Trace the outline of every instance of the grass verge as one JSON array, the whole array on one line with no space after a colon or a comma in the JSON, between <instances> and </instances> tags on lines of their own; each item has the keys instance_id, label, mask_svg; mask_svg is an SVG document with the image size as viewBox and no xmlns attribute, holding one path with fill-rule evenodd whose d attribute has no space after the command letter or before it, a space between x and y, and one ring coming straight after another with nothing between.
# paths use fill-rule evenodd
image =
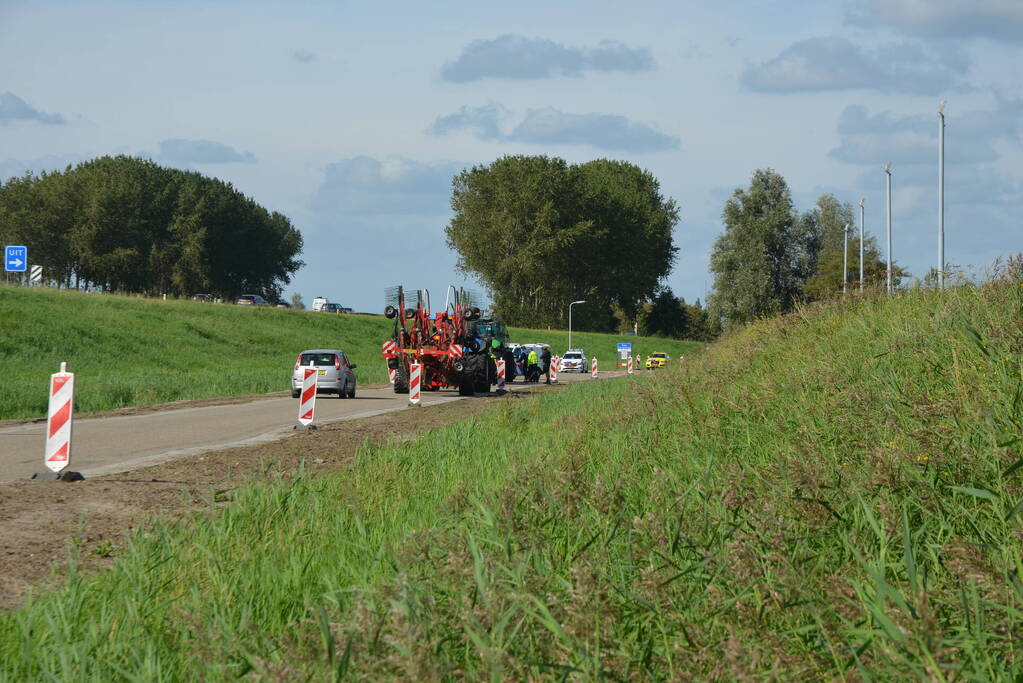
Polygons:
<instances>
[{"instance_id":1,"label":"grass verge","mask_svg":"<svg viewBox=\"0 0 1023 683\"><path fill-rule=\"evenodd\" d=\"M286 482L248 485L227 507L138 535L111 572L88 578L72 576L64 590L34 600L22 611L0 617L0 672L10 678L221 679L240 676L317 679L595 677L672 679L743 678L1012 679L1019 677L1023 587L1019 579L1023 464L1023 288L1012 285L836 303L753 325L714 346L695 363L644 378L579 385L529 403L511 401L494 411L435 432L414 443L362 449L349 471L318 478L299 470Z\"/></svg>"}]
</instances>

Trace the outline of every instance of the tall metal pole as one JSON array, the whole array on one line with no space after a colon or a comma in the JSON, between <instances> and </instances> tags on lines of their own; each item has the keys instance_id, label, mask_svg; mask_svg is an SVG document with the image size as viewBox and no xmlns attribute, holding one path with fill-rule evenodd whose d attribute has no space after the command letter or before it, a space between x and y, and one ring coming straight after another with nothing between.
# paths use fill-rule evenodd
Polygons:
<instances>
[{"instance_id":1,"label":"tall metal pole","mask_svg":"<svg viewBox=\"0 0 1023 683\"><path fill-rule=\"evenodd\" d=\"M848 246L849 224L845 222L844 229L844 243L843 266L843 295L847 293L848 270Z\"/></svg>"},{"instance_id":2,"label":"tall metal pole","mask_svg":"<svg viewBox=\"0 0 1023 683\"><path fill-rule=\"evenodd\" d=\"M859 291L863 293L864 285L864 205L865 199L861 198L859 202L860 212L859 248Z\"/></svg>"},{"instance_id":3,"label":"tall metal pole","mask_svg":"<svg viewBox=\"0 0 1023 683\"><path fill-rule=\"evenodd\" d=\"M891 218L892 212L891 203L892 199L891 197L892 177L891 164L887 163L884 168L886 176L886 233L887 241L887 263L886 286L889 296L892 291L892 222Z\"/></svg>"},{"instance_id":4,"label":"tall metal pole","mask_svg":"<svg viewBox=\"0 0 1023 683\"><path fill-rule=\"evenodd\" d=\"M569 310L568 343L568 347L569 349L573 348L571 344L572 334L572 306L576 304L580 304L585 303L585 300L580 300L569 303Z\"/></svg>"},{"instance_id":5,"label":"tall metal pole","mask_svg":"<svg viewBox=\"0 0 1023 683\"><path fill-rule=\"evenodd\" d=\"M943 101L938 106L938 120L939 124L938 139L938 257L938 282L939 290L944 290L944 270L945 266L944 245L944 132L945 124L944 109L947 102Z\"/></svg>"}]
</instances>

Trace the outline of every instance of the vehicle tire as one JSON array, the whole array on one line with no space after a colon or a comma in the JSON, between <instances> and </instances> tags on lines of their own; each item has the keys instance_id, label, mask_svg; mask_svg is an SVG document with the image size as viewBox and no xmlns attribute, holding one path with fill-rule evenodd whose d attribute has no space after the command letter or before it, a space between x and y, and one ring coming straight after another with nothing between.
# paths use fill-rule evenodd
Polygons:
<instances>
[{"instance_id":1,"label":"vehicle tire","mask_svg":"<svg viewBox=\"0 0 1023 683\"><path fill-rule=\"evenodd\" d=\"M347 383L345 383L339 391L338 389L337 396L338 399L343 399L347 397Z\"/></svg>"},{"instance_id":2,"label":"vehicle tire","mask_svg":"<svg viewBox=\"0 0 1023 683\"><path fill-rule=\"evenodd\" d=\"M301 392L293 389L291 392L291 396L293 399L297 399L301 397L300 396Z\"/></svg>"},{"instance_id":3,"label":"vehicle tire","mask_svg":"<svg viewBox=\"0 0 1023 683\"><path fill-rule=\"evenodd\" d=\"M348 390L347 397L347 398L352 399L356 398L356 389L354 385Z\"/></svg>"},{"instance_id":4,"label":"vehicle tire","mask_svg":"<svg viewBox=\"0 0 1023 683\"><path fill-rule=\"evenodd\" d=\"M399 362L396 370L394 388L394 392L397 394L409 394L409 386L408 367L403 363Z\"/></svg>"},{"instance_id":5,"label":"vehicle tire","mask_svg":"<svg viewBox=\"0 0 1023 683\"><path fill-rule=\"evenodd\" d=\"M474 393L481 394L489 394L490 390L490 386L488 374L488 364L489 358L485 355L481 353L470 355L471 363L468 365L471 370L471 376L473 381Z\"/></svg>"}]
</instances>

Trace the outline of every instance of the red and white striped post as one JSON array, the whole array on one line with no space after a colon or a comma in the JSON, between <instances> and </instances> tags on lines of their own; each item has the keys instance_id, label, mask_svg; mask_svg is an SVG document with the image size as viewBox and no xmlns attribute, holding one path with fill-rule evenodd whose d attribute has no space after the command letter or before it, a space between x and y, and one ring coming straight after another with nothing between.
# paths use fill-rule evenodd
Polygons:
<instances>
[{"instance_id":1,"label":"red and white striped post","mask_svg":"<svg viewBox=\"0 0 1023 683\"><path fill-rule=\"evenodd\" d=\"M637 355L636 360L636 370L643 370L642 357L641 355Z\"/></svg>"},{"instance_id":2,"label":"red and white striped post","mask_svg":"<svg viewBox=\"0 0 1023 683\"><path fill-rule=\"evenodd\" d=\"M593 357L591 361L591 374L593 378L598 378L598 361L596 357Z\"/></svg>"},{"instance_id":3,"label":"red and white striped post","mask_svg":"<svg viewBox=\"0 0 1023 683\"><path fill-rule=\"evenodd\" d=\"M421 403L421 374L422 364L414 362L410 364L409 391L409 405L418 407Z\"/></svg>"},{"instance_id":4,"label":"red and white striped post","mask_svg":"<svg viewBox=\"0 0 1023 683\"><path fill-rule=\"evenodd\" d=\"M396 369L388 367L388 372L390 384L394 384L395 383L396 375Z\"/></svg>"},{"instance_id":5,"label":"red and white striped post","mask_svg":"<svg viewBox=\"0 0 1023 683\"><path fill-rule=\"evenodd\" d=\"M634 370L634 364L633 357L630 355L627 360L627 374L631 376Z\"/></svg>"},{"instance_id":6,"label":"red and white striped post","mask_svg":"<svg viewBox=\"0 0 1023 683\"><path fill-rule=\"evenodd\" d=\"M497 391L498 395L506 394L506 361L502 359L498 359L496 362L497 380Z\"/></svg>"},{"instance_id":7,"label":"red and white striped post","mask_svg":"<svg viewBox=\"0 0 1023 683\"><path fill-rule=\"evenodd\" d=\"M318 374L315 367L303 367L303 378L298 415L298 422L302 425L307 427L314 421L316 395L318 380Z\"/></svg>"},{"instance_id":8,"label":"red and white striped post","mask_svg":"<svg viewBox=\"0 0 1023 683\"><path fill-rule=\"evenodd\" d=\"M46 467L54 473L60 472L70 464L73 416L74 374L66 371L66 363L62 362L58 373L51 374L47 427L47 435L44 458Z\"/></svg>"},{"instance_id":9,"label":"red and white striped post","mask_svg":"<svg viewBox=\"0 0 1023 683\"><path fill-rule=\"evenodd\" d=\"M556 356L551 359L550 363L549 374L548 372L550 383L557 383L557 375L559 367L560 359Z\"/></svg>"}]
</instances>

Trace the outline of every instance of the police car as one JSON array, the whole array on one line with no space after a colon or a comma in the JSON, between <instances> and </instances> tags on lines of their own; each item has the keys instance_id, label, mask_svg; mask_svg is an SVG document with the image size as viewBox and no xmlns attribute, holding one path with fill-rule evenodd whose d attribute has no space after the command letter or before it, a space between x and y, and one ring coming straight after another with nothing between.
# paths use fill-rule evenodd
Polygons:
<instances>
[{"instance_id":1,"label":"police car","mask_svg":"<svg viewBox=\"0 0 1023 683\"><path fill-rule=\"evenodd\" d=\"M566 372L571 370L575 370L583 374L588 370L584 353L582 349L570 349L562 356L561 371Z\"/></svg>"}]
</instances>

